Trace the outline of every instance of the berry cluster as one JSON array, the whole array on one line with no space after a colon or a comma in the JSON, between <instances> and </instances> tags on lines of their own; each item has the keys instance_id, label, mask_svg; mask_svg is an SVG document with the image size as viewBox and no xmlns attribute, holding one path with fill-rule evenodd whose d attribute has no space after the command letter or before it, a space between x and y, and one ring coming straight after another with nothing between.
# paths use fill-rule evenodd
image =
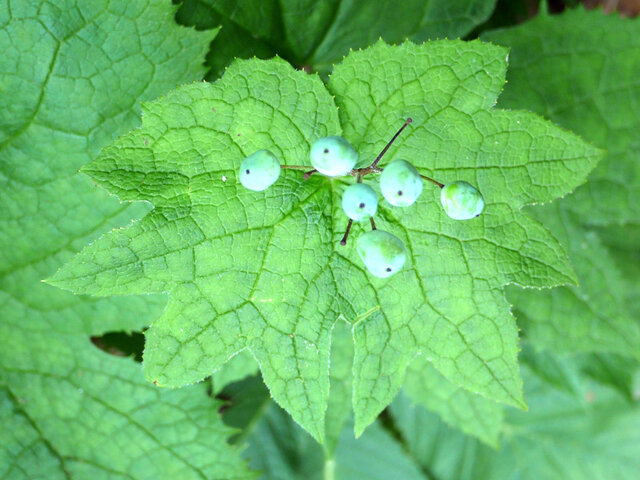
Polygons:
<instances>
[{"instance_id":1,"label":"berry cluster","mask_svg":"<svg viewBox=\"0 0 640 480\"><path fill-rule=\"evenodd\" d=\"M379 181L380 192L390 205L398 207L407 207L416 202L423 190L423 179L427 180L441 188L441 203L447 215L456 220L465 220L479 216L484 207L484 199L477 189L465 181L456 181L445 185L419 173L413 165L402 159L395 159L384 168L379 168L378 163L401 132L413 121L409 118L369 167L355 168L358 161L358 153L344 138L337 136L324 137L317 140L311 145L310 156L313 168L293 165L281 165L273 153L267 150L260 150L247 157L241 164L239 175L242 185L250 190L261 191L275 183L282 169L305 170L303 178L308 179L311 175L318 173L329 177L354 176L357 182L345 188L342 198L342 207L349 220L341 245L345 245L353 222L370 221L372 230L359 236L356 243L358 253L370 273L378 278L386 278L400 270L406 259L406 251L403 242L393 234L377 229L373 218L378 209L378 196L372 187L362 182L368 174L380 174Z\"/></svg>"}]
</instances>

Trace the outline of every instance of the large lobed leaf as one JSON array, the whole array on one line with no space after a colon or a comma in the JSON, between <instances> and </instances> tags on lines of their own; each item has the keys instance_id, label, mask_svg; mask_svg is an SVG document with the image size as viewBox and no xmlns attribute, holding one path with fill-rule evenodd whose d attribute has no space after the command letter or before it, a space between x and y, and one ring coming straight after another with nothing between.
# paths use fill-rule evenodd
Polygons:
<instances>
[{"instance_id":1,"label":"large lobed leaf","mask_svg":"<svg viewBox=\"0 0 640 480\"><path fill-rule=\"evenodd\" d=\"M558 16L540 15L530 22L514 28L486 34L486 38L511 48L508 82L499 104L508 108L529 108L570 129L607 151L607 155L590 176L588 182L562 201L534 210L535 214L567 248L579 281L579 287L563 287L543 292L523 291L514 287L508 291L526 334L539 346L556 350L610 352L640 358L640 325L636 314L629 310L633 297L625 294L635 287L635 275L624 275L599 237L607 228L615 228L619 239L633 239L631 224L627 229L621 225L638 223L640 215L640 146L637 133L640 126L640 86L636 79L640 66L637 53L640 43L640 21L604 15L601 11L586 11L580 8ZM638 265L638 259L631 258L627 265Z\"/></svg>"},{"instance_id":2,"label":"large lobed leaf","mask_svg":"<svg viewBox=\"0 0 640 480\"><path fill-rule=\"evenodd\" d=\"M251 350L275 399L318 439L322 440L329 387L329 351L333 324L340 315L352 323L355 348L353 398L358 434L389 403L401 385L407 365L420 353L452 384L516 406L524 406L517 363L517 330L501 288L507 283L544 287L575 281L562 247L541 224L520 212L521 206L562 196L580 184L597 160L600 152L531 113L492 109L505 78L506 50L479 42L441 41L419 46L409 43L394 48L382 43L350 55L336 68L327 89L318 78L295 70L281 60L236 62L217 83L185 86L144 107L143 125L105 149L100 157L82 170L123 200L147 200L156 208L131 227L109 233L85 249L52 278L51 282L79 293L98 295L169 292L169 306L147 333L146 376L160 385L178 386L204 379L242 349ZM305 182L297 171L286 170L274 187L260 194L243 189L237 181L236 171L245 156L262 147L272 150L286 165L306 163L311 142L324 135L342 134L357 148L364 163L370 162L407 116L414 118L410 129L390 150L383 164L398 156L410 159L422 172L445 182L463 178L479 186L488 204L482 216L469 222L454 222L440 210L437 189L427 189L415 206L403 210L381 205L378 226L401 237L410 251L406 268L386 281L373 278L363 269L351 242L346 248L339 245L346 222L338 203L345 182L316 176Z\"/></svg>"},{"instance_id":3,"label":"large lobed leaf","mask_svg":"<svg viewBox=\"0 0 640 480\"><path fill-rule=\"evenodd\" d=\"M0 475L4 478L160 478L245 478L252 476L226 441L231 432L215 414L220 403L207 396L203 386L172 392L159 390L144 380L140 366L129 359L117 359L92 347L89 337L109 331L141 329L163 310L165 300L157 295L141 298L95 299L66 293L41 283L84 244L148 211L144 205L125 206L95 187L76 170L95 157L102 146L138 123L139 99L151 99L179 83L198 79L203 74L202 58L214 33L199 33L175 26L170 2L148 2L143 0L9 2L0 0L0 274L0 404L1 428Z\"/></svg>"}]
</instances>

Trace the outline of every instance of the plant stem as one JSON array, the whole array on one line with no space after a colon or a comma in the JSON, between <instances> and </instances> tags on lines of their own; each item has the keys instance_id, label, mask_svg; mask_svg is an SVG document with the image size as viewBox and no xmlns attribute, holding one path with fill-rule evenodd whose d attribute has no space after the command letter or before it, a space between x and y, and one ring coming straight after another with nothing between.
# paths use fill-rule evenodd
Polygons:
<instances>
[{"instance_id":1,"label":"plant stem","mask_svg":"<svg viewBox=\"0 0 640 480\"><path fill-rule=\"evenodd\" d=\"M323 480L334 480L335 478L335 461L332 457L331 459L325 459L323 473Z\"/></svg>"},{"instance_id":2,"label":"plant stem","mask_svg":"<svg viewBox=\"0 0 640 480\"><path fill-rule=\"evenodd\" d=\"M407 126L412 122L412 118L407 118L404 124L396 133L384 148L378 156L370 166L369 168L375 168L381 159L396 139Z\"/></svg>"},{"instance_id":3,"label":"plant stem","mask_svg":"<svg viewBox=\"0 0 640 480\"><path fill-rule=\"evenodd\" d=\"M445 185L427 176L420 174L420 177L433 183L438 186L438 187L443 188Z\"/></svg>"},{"instance_id":4,"label":"plant stem","mask_svg":"<svg viewBox=\"0 0 640 480\"><path fill-rule=\"evenodd\" d=\"M351 227L352 227L353 221L354 220L350 219L347 226L345 233L341 241L340 240L340 245L345 246L347 242L347 239L349 235Z\"/></svg>"},{"instance_id":5,"label":"plant stem","mask_svg":"<svg viewBox=\"0 0 640 480\"><path fill-rule=\"evenodd\" d=\"M315 169L311 169L313 170L307 171L308 172L304 173L303 178L304 179L306 180L310 178L310 176L317 172L317 170Z\"/></svg>"},{"instance_id":6,"label":"plant stem","mask_svg":"<svg viewBox=\"0 0 640 480\"><path fill-rule=\"evenodd\" d=\"M412 122L412 118L407 118L405 122L383 149L374 161L369 166L351 170L349 174L357 178L357 183L362 183L364 175L365 176L372 173L382 173L383 169L377 167L378 163L388 150L393 143L406 127ZM303 177L306 181L312 175L318 172L315 168L310 170L310 167L301 165L282 165L281 169L299 170L305 172ZM420 177L436 185L442 189L445 185L430 177L420 174ZM346 244L346 238L344 240Z\"/></svg>"},{"instance_id":7,"label":"plant stem","mask_svg":"<svg viewBox=\"0 0 640 480\"><path fill-rule=\"evenodd\" d=\"M304 171L308 171L310 167L302 165L281 165L281 169L300 170Z\"/></svg>"}]
</instances>

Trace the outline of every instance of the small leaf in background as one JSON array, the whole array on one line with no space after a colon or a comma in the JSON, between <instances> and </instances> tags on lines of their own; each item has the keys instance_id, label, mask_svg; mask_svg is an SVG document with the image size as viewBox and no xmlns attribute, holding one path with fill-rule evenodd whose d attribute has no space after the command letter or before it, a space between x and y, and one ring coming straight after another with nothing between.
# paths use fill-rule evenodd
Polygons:
<instances>
[{"instance_id":1,"label":"small leaf in background","mask_svg":"<svg viewBox=\"0 0 640 480\"><path fill-rule=\"evenodd\" d=\"M541 15L521 26L484 34L483 38L510 47L510 68L508 72L508 81L500 98L500 106L507 108L529 108L579 134L593 144L606 149L607 154L591 175L588 182L562 203L564 207L577 213L585 225L599 225L640 221L640 167L637 159L640 155L637 132L640 127L640 116L637 110L638 86L636 81L638 62L636 53L640 45L640 21L636 19L622 19L616 15L605 15L599 10L588 11L578 8L559 15Z\"/></svg>"},{"instance_id":2,"label":"small leaf in background","mask_svg":"<svg viewBox=\"0 0 640 480\"><path fill-rule=\"evenodd\" d=\"M45 478L55 480L66 478L62 462L50 448L46 441L41 435L28 417L20 410L19 402L14 399L8 389L4 385L0 390L0 417L2 437L2 446L0 450L0 474L4 478Z\"/></svg>"},{"instance_id":3,"label":"small leaf in background","mask_svg":"<svg viewBox=\"0 0 640 480\"><path fill-rule=\"evenodd\" d=\"M521 26L485 34L486 39L511 47L508 80L499 105L509 108L525 108L533 110L582 135L585 139L606 150L608 154L590 176L588 182L571 195L553 205L533 209L532 213L549 228L567 248L579 281L579 287L562 287L543 292L529 291L511 287L508 293L527 336L539 346L556 350L610 352L640 358L640 325L635 314L629 309L635 295L626 295L630 289L636 292L637 274L624 275L599 237L598 230L617 227L619 238L630 238L630 230L617 225L639 222L640 214L640 157L638 100L640 88L637 83L638 60L635 54L640 46L640 21L604 15L601 11L586 11L580 8L557 16L542 15ZM628 266L638 265L638 259L631 258Z\"/></svg>"},{"instance_id":4,"label":"small leaf in background","mask_svg":"<svg viewBox=\"0 0 640 480\"><path fill-rule=\"evenodd\" d=\"M640 244L640 223L628 223L623 226L618 226L614 225L596 229L598 234L604 243L608 246L616 264L624 279L625 295L630 313L635 319L640 318L640 295L637 294L640 290L640 253L638 247Z\"/></svg>"},{"instance_id":5,"label":"small leaf in background","mask_svg":"<svg viewBox=\"0 0 640 480\"><path fill-rule=\"evenodd\" d=\"M526 350L521 360L526 397L530 408L528 412L521 412L511 408L507 408L501 449L496 451L471 438L451 429L435 416L419 406L412 406L407 396L401 394L391 406L392 417L415 461L439 480L502 480L508 478L558 480L596 480L614 478L629 479L635 478L640 467L640 458L637 454L637 446L640 441L640 412L636 401L631 401L610 388L582 375L574 362L568 358L552 357L543 358ZM548 379L557 375L558 369L563 372L564 382L570 382L571 389L560 389ZM551 366L550 373L544 370Z\"/></svg>"},{"instance_id":6,"label":"small leaf in background","mask_svg":"<svg viewBox=\"0 0 640 480\"><path fill-rule=\"evenodd\" d=\"M462 37L488 18L495 6L496 0L433 0L426 2L419 0L406 0L402 2L387 0L322 0L264 0L257 4L250 0L231 2L220 0L184 0L176 18L181 24L210 29L222 25L221 33L212 43L206 64L211 68L206 77L211 82L223 74L224 68L235 58L270 58L277 54L295 66L326 75L351 49L364 48L381 38L390 43L398 43L408 39L417 42L433 39Z\"/></svg>"},{"instance_id":7,"label":"small leaf in background","mask_svg":"<svg viewBox=\"0 0 640 480\"><path fill-rule=\"evenodd\" d=\"M215 32L199 33L175 25L170 3L115 0L108 3L67 1L49 2L0 2L0 184L0 398L1 478L132 478L249 478L253 476L226 441L232 432L216 414L221 402L210 399L202 385L178 391L163 391L144 380L139 364L101 352L89 339L107 332L139 330L160 314L166 302L161 296L96 299L70 294L41 283L83 245L149 211L147 205L123 205L76 172L80 166L93 159L104 145L138 124L139 100L152 99L178 84L198 79L203 75L202 59Z\"/></svg>"},{"instance_id":8,"label":"small leaf in background","mask_svg":"<svg viewBox=\"0 0 640 480\"><path fill-rule=\"evenodd\" d=\"M241 431L240 435L235 440L236 444L246 445L245 457L249 459L251 468L260 471L262 480L319 480L324 479L349 480L353 479L384 480L395 478L410 480L431 480L420 469L418 465L403 449L403 445L377 421L358 439L354 439L352 423L348 417L336 439L334 455L326 456L328 452L292 420L290 416L269 399L268 393L259 378L252 377L230 386L225 391L231 405L224 413L225 421Z\"/></svg>"},{"instance_id":9,"label":"small leaf in background","mask_svg":"<svg viewBox=\"0 0 640 480\"><path fill-rule=\"evenodd\" d=\"M497 449L503 420L503 406L495 402L456 386L447 380L429 363L425 361L421 356L410 364L403 386L404 392L414 401L439 414L445 422L459 429L468 434L477 436L480 440Z\"/></svg>"},{"instance_id":10,"label":"small leaf in background","mask_svg":"<svg viewBox=\"0 0 640 480\"><path fill-rule=\"evenodd\" d=\"M350 55L334 71L328 91L318 77L295 70L280 59L237 61L217 83L187 85L144 107L143 125L104 149L100 157L82 170L123 200L147 200L156 208L129 228L112 232L86 248L52 278L51 282L79 293L98 295L169 292L169 305L148 331L144 361L147 377L160 385L179 386L203 379L244 348L252 352L273 397L317 439L323 441L329 389L329 344L334 322L342 316L355 326L354 401L356 431L359 435L398 392L408 363L419 351L452 383L502 402L524 407L516 358L518 335L501 288L507 282L543 287L573 282L573 273L559 244L538 222L518 212L523 204L554 199L580 184L599 158L598 150L532 114L491 109L504 82L506 50L480 42L440 41L419 46L408 43L393 48L383 43ZM373 159L408 116L414 119L410 130L391 149L383 164L397 157L409 158L422 172L446 182L462 178L479 187L488 203L483 215L469 222L455 222L441 211L438 188L432 188L411 207L400 211L381 204L378 223L404 240L410 253L406 268L385 282L365 273L351 241L345 248L339 244L347 222L340 208L341 182L316 175L305 181L298 171L285 170L276 184L264 192L252 192L237 184L237 169L244 158L259 149L271 149L283 165L305 164L313 140L342 132L364 159Z\"/></svg>"},{"instance_id":11,"label":"small leaf in background","mask_svg":"<svg viewBox=\"0 0 640 480\"><path fill-rule=\"evenodd\" d=\"M212 390L214 394L220 393L224 388L233 383L240 381L246 377L254 375L258 372L259 368L254 358L250 352L245 350L240 352L225 364L224 367L213 373L211 381L212 383Z\"/></svg>"}]
</instances>

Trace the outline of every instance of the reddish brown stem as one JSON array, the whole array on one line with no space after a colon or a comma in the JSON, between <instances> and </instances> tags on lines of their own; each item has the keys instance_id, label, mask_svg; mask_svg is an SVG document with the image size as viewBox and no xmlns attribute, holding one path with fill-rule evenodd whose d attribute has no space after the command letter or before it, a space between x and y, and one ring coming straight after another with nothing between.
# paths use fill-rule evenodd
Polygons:
<instances>
[{"instance_id":1,"label":"reddish brown stem","mask_svg":"<svg viewBox=\"0 0 640 480\"><path fill-rule=\"evenodd\" d=\"M351 226L352 228L353 221L354 220L350 219L347 226L345 233L341 241L340 240L340 245L344 246L346 245L348 236L350 232Z\"/></svg>"},{"instance_id":2,"label":"reddish brown stem","mask_svg":"<svg viewBox=\"0 0 640 480\"><path fill-rule=\"evenodd\" d=\"M445 185L427 176L420 174L421 178L422 178L431 182L441 188L444 188Z\"/></svg>"},{"instance_id":3,"label":"reddish brown stem","mask_svg":"<svg viewBox=\"0 0 640 480\"><path fill-rule=\"evenodd\" d=\"M312 170L308 171L304 173L303 178L303 179L308 180L312 174L317 173L317 170L315 169Z\"/></svg>"},{"instance_id":4,"label":"reddish brown stem","mask_svg":"<svg viewBox=\"0 0 640 480\"><path fill-rule=\"evenodd\" d=\"M308 171L309 169L309 167L308 166L298 165L281 165L281 169L300 170L304 171Z\"/></svg>"},{"instance_id":5,"label":"reddish brown stem","mask_svg":"<svg viewBox=\"0 0 640 480\"><path fill-rule=\"evenodd\" d=\"M384 148L378 156L370 166L369 169L374 169L396 139L407 126L412 122L412 118L407 118L404 124L396 133Z\"/></svg>"}]
</instances>

